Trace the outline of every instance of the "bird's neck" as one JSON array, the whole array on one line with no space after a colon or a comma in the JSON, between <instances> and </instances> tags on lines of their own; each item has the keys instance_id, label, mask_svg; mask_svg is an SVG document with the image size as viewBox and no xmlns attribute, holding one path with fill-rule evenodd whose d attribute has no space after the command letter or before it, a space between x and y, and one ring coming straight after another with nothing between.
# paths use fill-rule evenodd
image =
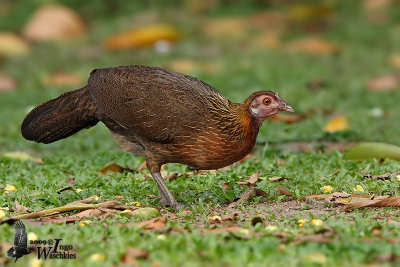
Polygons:
<instances>
[{"instance_id":1,"label":"bird's neck","mask_svg":"<svg viewBox=\"0 0 400 267\"><path fill-rule=\"evenodd\" d=\"M228 100L222 105L220 105L216 108L211 110L214 118L216 119L218 128L220 129L222 133L226 135L228 139L233 140L255 139L258 133L259 126L250 113L248 109L248 104L244 102L242 104L234 103Z\"/></svg>"}]
</instances>

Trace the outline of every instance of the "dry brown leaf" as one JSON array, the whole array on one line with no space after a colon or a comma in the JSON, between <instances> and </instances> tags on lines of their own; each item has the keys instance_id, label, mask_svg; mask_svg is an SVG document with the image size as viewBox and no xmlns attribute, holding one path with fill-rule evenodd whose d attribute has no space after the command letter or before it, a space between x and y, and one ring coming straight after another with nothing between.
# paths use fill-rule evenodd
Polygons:
<instances>
[{"instance_id":1,"label":"dry brown leaf","mask_svg":"<svg viewBox=\"0 0 400 267\"><path fill-rule=\"evenodd\" d=\"M315 90L322 89L320 88L326 87L326 82L324 80L317 78L312 80L307 83L307 87L310 89Z\"/></svg>"},{"instance_id":2,"label":"dry brown leaf","mask_svg":"<svg viewBox=\"0 0 400 267\"><path fill-rule=\"evenodd\" d=\"M392 173L391 172L387 172L387 173L375 176L374 175L366 174L362 176L368 178L372 179L385 180L389 180L393 177L395 177L399 175L400 175L400 170L397 171Z\"/></svg>"},{"instance_id":3,"label":"dry brown leaf","mask_svg":"<svg viewBox=\"0 0 400 267\"><path fill-rule=\"evenodd\" d=\"M97 217L105 213L100 209L88 209L90 210L85 210L69 217L70 218L75 218L79 219L86 218L90 218Z\"/></svg>"},{"instance_id":4,"label":"dry brown leaf","mask_svg":"<svg viewBox=\"0 0 400 267\"><path fill-rule=\"evenodd\" d=\"M15 199L16 212L19 213L27 212L28 213L30 212L28 208L23 205L22 205L16 200Z\"/></svg>"},{"instance_id":5,"label":"dry brown leaf","mask_svg":"<svg viewBox=\"0 0 400 267\"><path fill-rule=\"evenodd\" d=\"M255 196L262 196L266 197L269 195L261 189L253 188L243 193L236 199L231 203L227 206L230 207L232 207L238 204L246 201L250 199Z\"/></svg>"},{"instance_id":6,"label":"dry brown leaf","mask_svg":"<svg viewBox=\"0 0 400 267\"><path fill-rule=\"evenodd\" d=\"M260 173L258 170L257 172L248 177L248 178L247 182L252 185L254 185L258 182Z\"/></svg>"},{"instance_id":7,"label":"dry brown leaf","mask_svg":"<svg viewBox=\"0 0 400 267\"><path fill-rule=\"evenodd\" d=\"M287 16L284 12L280 11L265 11L261 12L255 13L247 17L247 27L250 28L257 28L265 31L272 32L281 32L285 29L287 25L287 21L288 17Z\"/></svg>"},{"instance_id":8,"label":"dry brown leaf","mask_svg":"<svg viewBox=\"0 0 400 267\"><path fill-rule=\"evenodd\" d=\"M110 37L106 40L106 45L109 50L121 50L142 47L147 47L155 45L159 41L166 41L172 43L177 41L180 35L177 29L172 26L159 24L160 25L151 25L139 28L125 32L114 35Z\"/></svg>"},{"instance_id":9,"label":"dry brown leaf","mask_svg":"<svg viewBox=\"0 0 400 267\"><path fill-rule=\"evenodd\" d=\"M219 18L209 19L205 20L202 24L203 25L202 29L205 34L213 36L219 36L217 37L223 36L238 37L243 36L246 31L247 23L246 18L242 17L241 18L237 17L232 17L228 18Z\"/></svg>"},{"instance_id":10,"label":"dry brown leaf","mask_svg":"<svg viewBox=\"0 0 400 267\"><path fill-rule=\"evenodd\" d=\"M15 56L26 55L29 51L30 49L28 43L27 43L21 38L17 35L11 32L0 32L0 55L9 56Z\"/></svg>"},{"instance_id":11,"label":"dry brown leaf","mask_svg":"<svg viewBox=\"0 0 400 267\"><path fill-rule=\"evenodd\" d=\"M51 76L45 78L44 80L44 84L48 86L62 87L65 86L78 86L82 85L83 81L82 77L78 75L70 73L59 72L57 73L56 73Z\"/></svg>"},{"instance_id":12,"label":"dry brown leaf","mask_svg":"<svg viewBox=\"0 0 400 267\"><path fill-rule=\"evenodd\" d=\"M363 6L366 11L376 12L378 10L382 10L380 9L386 8L394 1L392 0L364 0L363 2Z\"/></svg>"},{"instance_id":13,"label":"dry brown leaf","mask_svg":"<svg viewBox=\"0 0 400 267\"><path fill-rule=\"evenodd\" d=\"M117 172L121 173L125 171L130 172L135 172L137 171L127 168L126 168L114 163L113 163L106 166L100 170L101 173L106 174L108 172Z\"/></svg>"},{"instance_id":14,"label":"dry brown leaf","mask_svg":"<svg viewBox=\"0 0 400 267\"><path fill-rule=\"evenodd\" d=\"M255 44L263 48L268 48L277 49L282 47L282 43L278 34L274 32L268 32L261 33L257 35L256 39L254 41Z\"/></svg>"},{"instance_id":15,"label":"dry brown leaf","mask_svg":"<svg viewBox=\"0 0 400 267\"><path fill-rule=\"evenodd\" d=\"M176 59L167 63L166 66L167 68L177 72L186 73L191 73L195 71L201 71L207 73L213 73L219 70L220 67L214 62L201 62L195 61L191 59Z\"/></svg>"},{"instance_id":16,"label":"dry brown leaf","mask_svg":"<svg viewBox=\"0 0 400 267\"><path fill-rule=\"evenodd\" d=\"M282 187L278 187L277 190L277 191L279 195L292 196L292 193L286 189Z\"/></svg>"},{"instance_id":17,"label":"dry brown leaf","mask_svg":"<svg viewBox=\"0 0 400 267\"><path fill-rule=\"evenodd\" d=\"M291 179L288 177L277 176L275 177L270 177L269 180L272 181L279 181L287 179Z\"/></svg>"},{"instance_id":18,"label":"dry brown leaf","mask_svg":"<svg viewBox=\"0 0 400 267\"><path fill-rule=\"evenodd\" d=\"M341 143L335 142L331 142L325 141L323 142L290 142L277 145L272 145L277 148L281 149L293 151L307 152L314 151L332 151L337 150L341 152L343 152L347 149L359 143L355 142Z\"/></svg>"},{"instance_id":19,"label":"dry brown leaf","mask_svg":"<svg viewBox=\"0 0 400 267\"><path fill-rule=\"evenodd\" d=\"M391 91L400 87L400 74L396 73L398 74L392 74L376 77L370 80L367 85L368 90L380 92Z\"/></svg>"},{"instance_id":20,"label":"dry brown leaf","mask_svg":"<svg viewBox=\"0 0 400 267\"><path fill-rule=\"evenodd\" d=\"M17 85L16 81L12 78L9 76L4 74L0 74L0 92L12 91L16 89ZM1 39L0 42L1 44ZM1 54L1 50L0 52Z\"/></svg>"},{"instance_id":21,"label":"dry brown leaf","mask_svg":"<svg viewBox=\"0 0 400 267\"><path fill-rule=\"evenodd\" d=\"M373 199L367 198L361 199L363 198L357 199L352 199L351 202L345 205L344 210L345 211L355 208L372 207L400 207L400 196L396 196L384 198L384 196L380 197L376 197Z\"/></svg>"},{"instance_id":22,"label":"dry brown leaf","mask_svg":"<svg viewBox=\"0 0 400 267\"><path fill-rule=\"evenodd\" d=\"M325 131L329 133L348 130L351 128L347 116L341 115L342 116L338 116L332 119L325 125L324 130Z\"/></svg>"},{"instance_id":23,"label":"dry brown leaf","mask_svg":"<svg viewBox=\"0 0 400 267\"><path fill-rule=\"evenodd\" d=\"M23 35L27 38L34 41L61 40L75 38L81 36L86 32L86 27L83 22L83 21L77 13L71 9L60 5L44 5L43 7L39 8L29 20L23 31Z\"/></svg>"},{"instance_id":24,"label":"dry brown leaf","mask_svg":"<svg viewBox=\"0 0 400 267\"><path fill-rule=\"evenodd\" d=\"M334 54L340 52L340 46L336 43L330 42L318 37L308 37L301 39L292 41L286 45L286 48L291 51L298 52L316 54Z\"/></svg>"},{"instance_id":25,"label":"dry brown leaf","mask_svg":"<svg viewBox=\"0 0 400 267\"><path fill-rule=\"evenodd\" d=\"M395 54L390 56L388 61L391 66L396 68L400 68L400 54Z\"/></svg>"},{"instance_id":26,"label":"dry brown leaf","mask_svg":"<svg viewBox=\"0 0 400 267\"><path fill-rule=\"evenodd\" d=\"M138 264L137 258L138 259L147 259L149 256L149 252L137 249L138 248L130 247L130 245L127 249L127 250L122 257L122 263L132 266L134 266Z\"/></svg>"},{"instance_id":27,"label":"dry brown leaf","mask_svg":"<svg viewBox=\"0 0 400 267\"><path fill-rule=\"evenodd\" d=\"M138 223L138 227L143 227L145 231L146 230L158 230L166 226L167 220L167 218L165 217L158 217L149 220Z\"/></svg>"}]
</instances>

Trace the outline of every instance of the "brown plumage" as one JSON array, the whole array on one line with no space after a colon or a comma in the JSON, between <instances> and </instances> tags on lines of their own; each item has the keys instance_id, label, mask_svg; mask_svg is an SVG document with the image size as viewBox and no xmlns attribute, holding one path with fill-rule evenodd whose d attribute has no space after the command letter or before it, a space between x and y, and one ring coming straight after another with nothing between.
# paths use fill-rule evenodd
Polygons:
<instances>
[{"instance_id":1,"label":"brown plumage","mask_svg":"<svg viewBox=\"0 0 400 267\"><path fill-rule=\"evenodd\" d=\"M177 209L179 205L165 184L159 172L162 165L168 163L182 163L196 169L217 169L233 163L243 158L252 150L261 124L266 118L283 110L294 111L278 95L270 91L255 92L242 103L233 103L209 85L193 77L156 67L138 66L123 66L112 68L92 70L87 86L61 95L38 106L29 113L24 120L21 127L22 134L26 139L43 143L50 143L69 136L84 128L93 127L99 120L104 123L125 150L146 157L147 167L158 184L162 198L161 204L168 204Z\"/></svg>"}]
</instances>

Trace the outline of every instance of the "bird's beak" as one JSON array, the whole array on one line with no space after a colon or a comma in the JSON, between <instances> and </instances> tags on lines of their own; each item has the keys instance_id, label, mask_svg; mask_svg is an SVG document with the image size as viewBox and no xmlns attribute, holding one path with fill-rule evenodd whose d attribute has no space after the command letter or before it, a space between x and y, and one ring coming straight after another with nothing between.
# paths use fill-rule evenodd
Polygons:
<instances>
[{"instance_id":1,"label":"bird's beak","mask_svg":"<svg viewBox=\"0 0 400 267\"><path fill-rule=\"evenodd\" d=\"M281 110L290 112L294 112L295 111L293 107L286 103L287 102L282 101L281 105L280 109L281 107Z\"/></svg>"}]
</instances>

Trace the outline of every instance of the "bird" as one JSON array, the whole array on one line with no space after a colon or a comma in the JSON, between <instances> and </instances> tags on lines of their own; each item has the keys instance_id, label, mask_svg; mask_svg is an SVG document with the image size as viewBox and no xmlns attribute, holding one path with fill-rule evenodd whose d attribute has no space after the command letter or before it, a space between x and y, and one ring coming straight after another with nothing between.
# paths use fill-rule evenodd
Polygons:
<instances>
[{"instance_id":1,"label":"bird","mask_svg":"<svg viewBox=\"0 0 400 267\"><path fill-rule=\"evenodd\" d=\"M7 252L8 257L13 258L15 258L15 262L17 262L17 260L23 256L31 253L27 246L28 241L27 238L27 233L24 225L21 220L17 220L13 223L14 231L15 229L14 236L14 246L10 248Z\"/></svg>"},{"instance_id":2,"label":"bird","mask_svg":"<svg viewBox=\"0 0 400 267\"><path fill-rule=\"evenodd\" d=\"M182 163L192 169L201 170L219 169L240 160L252 151L261 124L269 117L282 111L294 112L293 108L272 91L256 91L241 103L232 102L210 85L194 77L162 68L138 65L124 66L96 69L91 72L86 86L60 95L39 105L27 114L21 125L21 133L25 139L46 144L68 137L85 128L89 128L101 121L108 128L115 139L125 151L146 157L146 166L158 186L161 198L159 204L177 209L182 208L168 188L160 173L161 165L169 163Z\"/></svg>"}]
</instances>

